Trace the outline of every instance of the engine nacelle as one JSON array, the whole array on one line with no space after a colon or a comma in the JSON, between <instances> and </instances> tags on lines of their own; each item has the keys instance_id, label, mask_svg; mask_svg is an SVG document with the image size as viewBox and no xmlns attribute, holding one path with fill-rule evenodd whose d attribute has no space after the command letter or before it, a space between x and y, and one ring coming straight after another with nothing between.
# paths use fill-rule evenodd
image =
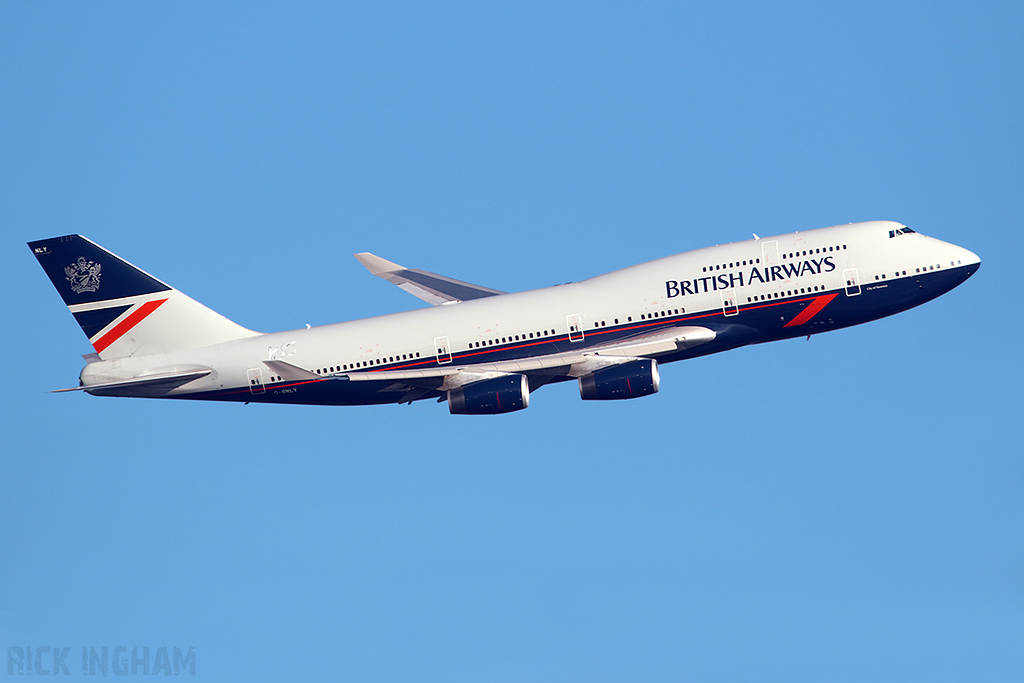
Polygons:
<instances>
[{"instance_id":1,"label":"engine nacelle","mask_svg":"<svg viewBox=\"0 0 1024 683\"><path fill-rule=\"evenodd\" d=\"M449 391L447 399L451 414L496 414L512 412L527 408L529 404L529 384L526 375L513 374L480 381Z\"/></svg>"},{"instance_id":2,"label":"engine nacelle","mask_svg":"<svg viewBox=\"0 0 1024 683\"><path fill-rule=\"evenodd\" d=\"M660 379L656 360L646 359L606 367L578 379L581 398L585 400L609 400L634 398L656 393L659 389Z\"/></svg>"}]
</instances>

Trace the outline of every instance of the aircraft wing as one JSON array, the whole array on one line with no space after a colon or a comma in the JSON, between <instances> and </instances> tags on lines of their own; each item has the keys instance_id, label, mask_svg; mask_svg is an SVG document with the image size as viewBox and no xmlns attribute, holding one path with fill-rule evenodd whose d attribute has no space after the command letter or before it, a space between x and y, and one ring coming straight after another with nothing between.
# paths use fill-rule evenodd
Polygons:
<instances>
[{"instance_id":1,"label":"aircraft wing","mask_svg":"<svg viewBox=\"0 0 1024 683\"><path fill-rule=\"evenodd\" d=\"M418 269L408 269L370 253L356 253L355 258L368 269L370 273L394 284L405 291L433 305L440 305L504 294L505 292L476 285Z\"/></svg>"},{"instance_id":2,"label":"aircraft wing","mask_svg":"<svg viewBox=\"0 0 1024 683\"><path fill-rule=\"evenodd\" d=\"M524 374L529 378L531 391L556 377L581 377L603 367L642 358L650 358L694 347L712 341L717 334L708 328L696 326L675 326L600 345L591 346L576 352L566 352L490 363L467 365L443 365L421 370L394 370L338 373L338 378L353 381L370 381L393 380L396 384L433 390L449 390L501 375Z\"/></svg>"}]
</instances>

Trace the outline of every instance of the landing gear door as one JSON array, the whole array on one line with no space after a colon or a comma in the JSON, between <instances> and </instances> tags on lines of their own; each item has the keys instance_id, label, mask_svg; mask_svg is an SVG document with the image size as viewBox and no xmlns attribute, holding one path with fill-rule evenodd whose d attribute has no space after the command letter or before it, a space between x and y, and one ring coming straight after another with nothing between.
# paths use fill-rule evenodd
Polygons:
<instances>
[{"instance_id":1,"label":"landing gear door","mask_svg":"<svg viewBox=\"0 0 1024 683\"><path fill-rule=\"evenodd\" d=\"M846 296L852 296L859 295L861 292L858 270L855 268L851 268L843 270L843 275L845 286Z\"/></svg>"},{"instance_id":2,"label":"landing gear door","mask_svg":"<svg viewBox=\"0 0 1024 683\"><path fill-rule=\"evenodd\" d=\"M434 346L438 364L452 363L451 346L447 336L443 336L434 338Z\"/></svg>"},{"instance_id":3,"label":"landing gear door","mask_svg":"<svg viewBox=\"0 0 1024 683\"><path fill-rule=\"evenodd\" d=\"M262 394L265 392L265 388L262 375L262 369L258 368L254 368L247 371L247 377L251 394Z\"/></svg>"}]
</instances>

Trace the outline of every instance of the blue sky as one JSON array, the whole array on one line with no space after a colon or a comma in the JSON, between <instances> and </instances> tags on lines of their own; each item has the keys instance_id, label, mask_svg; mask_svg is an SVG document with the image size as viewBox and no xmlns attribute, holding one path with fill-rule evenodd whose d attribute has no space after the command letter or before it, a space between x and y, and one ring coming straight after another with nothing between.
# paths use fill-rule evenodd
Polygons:
<instances>
[{"instance_id":1,"label":"blue sky","mask_svg":"<svg viewBox=\"0 0 1024 683\"><path fill-rule=\"evenodd\" d=\"M81 646L195 646L198 678L248 681L323 677L358 681L775 680L1021 680L1024 576L1018 287L1024 161L1024 8L1018 3L443 4L414 4L8 3L0 7L0 271L8 354L0 468L0 638L5 646L71 645L70 670L79 677ZM46 393L75 383L88 344L24 244L27 240L81 232L243 325L265 332L407 310L421 302L366 273L350 254L361 251L506 291L542 287L717 243L882 217L978 252L983 267L964 287L891 319L803 340L759 346L663 367L661 393L634 401L585 405L570 384L544 388L524 412L492 418L452 417L436 403L349 409L120 400Z\"/></svg>"}]
</instances>

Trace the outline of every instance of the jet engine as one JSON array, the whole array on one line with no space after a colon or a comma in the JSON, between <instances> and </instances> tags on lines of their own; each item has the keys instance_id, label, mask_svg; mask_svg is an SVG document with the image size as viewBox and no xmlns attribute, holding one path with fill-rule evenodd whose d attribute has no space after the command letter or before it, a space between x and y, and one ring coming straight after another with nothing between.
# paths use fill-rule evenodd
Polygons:
<instances>
[{"instance_id":1,"label":"jet engine","mask_svg":"<svg viewBox=\"0 0 1024 683\"><path fill-rule=\"evenodd\" d=\"M659 390L660 380L656 360L644 359L605 367L578 379L581 398L585 400L607 400L635 398L655 393Z\"/></svg>"},{"instance_id":2,"label":"jet engine","mask_svg":"<svg viewBox=\"0 0 1024 683\"><path fill-rule=\"evenodd\" d=\"M449 391L447 399L451 414L496 414L512 412L527 408L529 404L529 384L526 375L514 374L485 380L466 385Z\"/></svg>"}]
</instances>

